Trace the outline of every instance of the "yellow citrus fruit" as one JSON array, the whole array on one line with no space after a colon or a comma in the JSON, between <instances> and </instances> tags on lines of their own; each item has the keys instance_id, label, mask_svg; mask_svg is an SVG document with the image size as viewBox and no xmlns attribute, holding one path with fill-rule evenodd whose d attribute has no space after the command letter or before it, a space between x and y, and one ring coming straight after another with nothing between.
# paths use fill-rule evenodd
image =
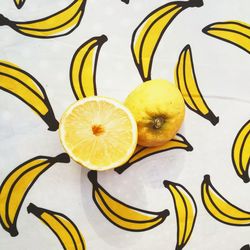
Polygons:
<instances>
[{"instance_id":1,"label":"yellow citrus fruit","mask_svg":"<svg viewBox=\"0 0 250 250\"><path fill-rule=\"evenodd\" d=\"M100 170L100 171L114 168L123 164L130 158L134 151L137 143L137 126L132 114L124 105L112 99L104 97L96 97L89 97L79 101L70 106L64 113L60 122L59 132L61 141L66 151L75 161L88 168L94 170Z\"/></svg>"},{"instance_id":2,"label":"yellow citrus fruit","mask_svg":"<svg viewBox=\"0 0 250 250\"><path fill-rule=\"evenodd\" d=\"M172 139L180 128L184 118L185 112L185 106L183 98L180 92L176 86L164 80L151 80L141 84L133 91L129 94L125 101L125 104L130 110L134 116L138 127L138 144L144 146L150 147L151 146L158 146L163 144Z\"/></svg>"}]
</instances>

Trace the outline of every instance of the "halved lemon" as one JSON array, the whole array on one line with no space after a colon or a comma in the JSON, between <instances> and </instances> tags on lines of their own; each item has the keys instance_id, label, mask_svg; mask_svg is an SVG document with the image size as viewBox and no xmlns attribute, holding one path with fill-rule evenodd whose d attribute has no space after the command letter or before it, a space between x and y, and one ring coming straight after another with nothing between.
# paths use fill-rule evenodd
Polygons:
<instances>
[{"instance_id":1,"label":"halved lemon","mask_svg":"<svg viewBox=\"0 0 250 250\"><path fill-rule=\"evenodd\" d=\"M94 97L88 97L76 102L65 111L60 122L59 132L61 141L66 151L71 157L75 161L88 168L94 170L108 170L120 166L129 160L135 149L137 142L137 126L132 114L124 105L110 98L96 96Z\"/></svg>"}]
</instances>

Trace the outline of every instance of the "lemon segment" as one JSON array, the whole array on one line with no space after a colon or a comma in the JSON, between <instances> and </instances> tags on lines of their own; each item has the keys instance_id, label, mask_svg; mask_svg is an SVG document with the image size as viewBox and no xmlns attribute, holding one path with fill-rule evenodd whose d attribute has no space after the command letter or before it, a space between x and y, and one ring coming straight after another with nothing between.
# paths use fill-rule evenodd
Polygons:
<instances>
[{"instance_id":1,"label":"lemon segment","mask_svg":"<svg viewBox=\"0 0 250 250\"><path fill-rule=\"evenodd\" d=\"M66 151L75 161L88 168L94 170L105 170L117 167L125 163L130 158L134 151L137 143L137 126L132 114L124 105L110 98L93 96L95 97L91 97L85 98L75 103L68 108L63 115L60 124L59 132L61 141Z\"/></svg>"}]
</instances>

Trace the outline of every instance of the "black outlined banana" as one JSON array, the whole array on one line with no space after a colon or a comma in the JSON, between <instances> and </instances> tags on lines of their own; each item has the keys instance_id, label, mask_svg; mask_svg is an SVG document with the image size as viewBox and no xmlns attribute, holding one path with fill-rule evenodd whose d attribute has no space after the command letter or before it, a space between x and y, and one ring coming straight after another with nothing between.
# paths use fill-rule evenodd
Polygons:
<instances>
[{"instance_id":1,"label":"black outlined banana","mask_svg":"<svg viewBox=\"0 0 250 250\"><path fill-rule=\"evenodd\" d=\"M120 201L109 194L97 181L97 172L93 171L88 172L88 177L91 182L93 186L93 191L92 195L94 202L98 208L108 221L109 221L116 226L122 229L129 231L137 232L149 230L161 224L166 218L169 214L169 211L167 209L160 212L153 212L147 211L130 206Z\"/></svg>"},{"instance_id":2,"label":"black outlined banana","mask_svg":"<svg viewBox=\"0 0 250 250\"><path fill-rule=\"evenodd\" d=\"M246 245L245 245L239 250L250 250L250 245L248 244Z\"/></svg>"},{"instance_id":3,"label":"black outlined banana","mask_svg":"<svg viewBox=\"0 0 250 250\"><path fill-rule=\"evenodd\" d=\"M123 2L127 4L129 4L129 0L120 0Z\"/></svg>"},{"instance_id":4,"label":"black outlined banana","mask_svg":"<svg viewBox=\"0 0 250 250\"><path fill-rule=\"evenodd\" d=\"M190 45L186 45L182 51L179 57L175 72L175 79L178 87L182 94L186 105L190 109L199 115L208 120L215 126L219 121L219 117L215 116L206 103L199 89L195 73L193 61L192 53Z\"/></svg>"},{"instance_id":5,"label":"black outlined banana","mask_svg":"<svg viewBox=\"0 0 250 250\"><path fill-rule=\"evenodd\" d=\"M242 127L238 133L234 141L231 154L232 156L232 161L236 172L239 177L246 183L250 181L248 170L249 170L250 160L250 120L248 120Z\"/></svg>"},{"instance_id":6,"label":"black outlined banana","mask_svg":"<svg viewBox=\"0 0 250 250\"><path fill-rule=\"evenodd\" d=\"M174 201L175 207L176 216L177 224L177 239L176 250L180 250L186 245L190 238L194 227L197 215L197 207L194 199L188 190L183 186L179 184L165 180L163 183L166 188L170 191Z\"/></svg>"},{"instance_id":7,"label":"black outlined banana","mask_svg":"<svg viewBox=\"0 0 250 250\"><path fill-rule=\"evenodd\" d=\"M103 44L107 41L107 37L104 35L98 37L94 37L90 39L80 46L75 53L72 59L70 70L70 77L71 87L75 96L77 100L83 99L84 97L97 95L96 84L96 72L98 59L100 50Z\"/></svg>"},{"instance_id":8,"label":"black outlined banana","mask_svg":"<svg viewBox=\"0 0 250 250\"><path fill-rule=\"evenodd\" d=\"M74 0L71 4L62 10L54 14L47 17L41 19L23 22L9 20L9 19L2 15L0 15L0 26L6 25L8 26L17 32L24 35L37 38L53 38L67 35L74 31L79 25L83 16L86 4L86 0Z\"/></svg>"},{"instance_id":9,"label":"black outlined banana","mask_svg":"<svg viewBox=\"0 0 250 250\"><path fill-rule=\"evenodd\" d=\"M14 0L14 2L17 8L20 9L21 9L24 4L26 0Z\"/></svg>"},{"instance_id":10,"label":"black outlined banana","mask_svg":"<svg viewBox=\"0 0 250 250\"><path fill-rule=\"evenodd\" d=\"M205 175L201 187L201 192L203 204L210 215L217 220L225 224L236 226L250 226L250 212L245 211L238 207L234 205L224 198L214 187L211 182L210 177L209 175Z\"/></svg>"},{"instance_id":11,"label":"black outlined banana","mask_svg":"<svg viewBox=\"0 0 250 250\"><path fill-rule=\"evenodd\" d=\"M28 192L33 185L40 176L42 174L57 162L68 163L70 159L67 154L63 153L55 157L38 156L27 161L23 163L13 170L5 179L1 185L0 190L0 222L3 228L13 236L17 236L18 234L16 225L18 216L23 202Z\"/></svg>"},{"instance_id":12,"label":"black outlined banana","mask_svg":"<svg viewBox=\"0 0 250 250\"><path fill-rule=\"evenodd\" d=\"M250 25L241 21L235 20L237 21L229 21L212 23L201 30L206 34L212 37L214 37L226 42L230 43L242 49L248 53L250 53Z\"/></svg>"},{"instance_id":13,"label":"black outlined banana","mask_svg":"<svg viewBox=\"0 0 250 250\"><path fill-rule=\"evenodd\" d=\"M167 151L174 149L183 149L187 151L191 151L194 149L193 148L189 142L187 141L185 137L180 134L177 134L173 139L161 146L153 147L144 147L139 145L138 144L134 153L130 158L127 163L115 169L116 172L120 174L122 173L135 163L149 156L159 153Z\"/></svg>"},{"instance_id":14,"label":"black outlined banana","mask_svg":"<svg viewBox=\"0 0 250 250\"><path fill-rule=\"evenodd\" d=\"M45 225L49 227L59 240L64 250L85 250L86 246L85 241L81 233L72 220L65 215L64 214L38 207L32 203L31 202L27 208L28 213L31 213L41 220Z\"/></svg>"},{"instance_id":15,"label":"black outlined banana","mask_svg":"<svg viewBox=\"0 0 250 250\"><path fill-rule=\"evenodd\" d=\"M188 1L176 1L168 3L160 7L149 14L138 26L133 33L132 37L131 48L134 61L138 70L143 81L151 80L151 73L153 58L159 43L165 31L179 13L186 9L190 7L199 7L203 6L203 0L190 0Z\"/></svg>"},{"instance_id":16,"label":"black outlined banana","mask_svg":"<svg viewBox=\"0 0 250 250\"><path fill-rule=\"evenodd\" d=\"M19 99L29 106L34 111L41 117L48 126L50 131L56 131L58 128L58 122L55 117L47 96L45 91L41 84L31 75L27 72L21 69L17 66L11 63L3 61L0 61L0 89L1 89L11 94Z\"/></svg>"}]
</instances>

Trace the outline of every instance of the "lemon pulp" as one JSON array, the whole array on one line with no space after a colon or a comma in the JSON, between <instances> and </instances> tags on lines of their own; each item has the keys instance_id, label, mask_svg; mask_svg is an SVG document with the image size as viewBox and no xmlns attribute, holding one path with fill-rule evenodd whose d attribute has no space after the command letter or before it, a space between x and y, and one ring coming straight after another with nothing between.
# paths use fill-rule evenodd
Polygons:
<instances>
[{"instance_id":1,"label":"lemon pulp","mask_svg":"<svg viewBox=\"0 0 250 250\"><path fill-rule=\"evenodd\" d=\"M122 104L112 99L104 97L88 97L75 103L68 108L63 115L60 124L59 132L61 141L66 151L75 161L88 168L94 170L105 170L117 167L126 162L134 152L137 142L137 125L130 111Z\"/></svg>"}]
</instances>

